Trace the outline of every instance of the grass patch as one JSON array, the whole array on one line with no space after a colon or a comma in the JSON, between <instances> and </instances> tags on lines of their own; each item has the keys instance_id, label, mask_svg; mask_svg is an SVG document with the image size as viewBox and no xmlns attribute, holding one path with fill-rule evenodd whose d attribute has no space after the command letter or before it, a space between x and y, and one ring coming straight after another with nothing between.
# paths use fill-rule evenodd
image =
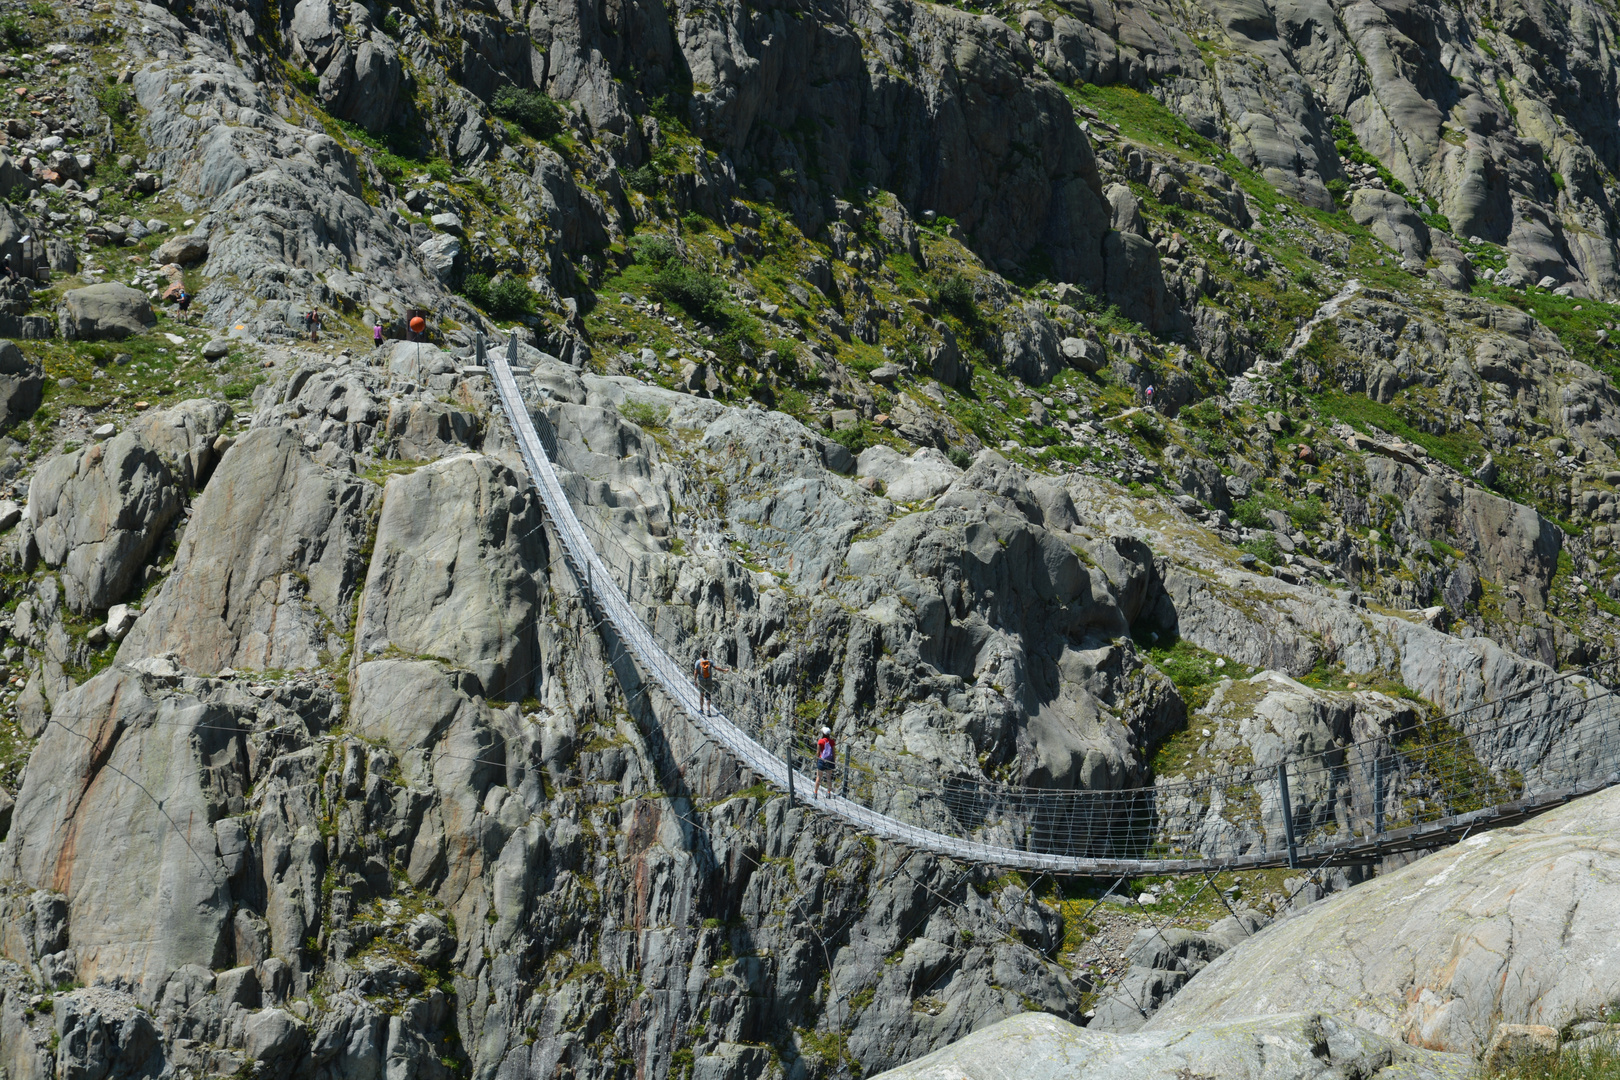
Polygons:
<instances>
[{"instance_id":1,"label":"grass patch","mask_svg":"<svg viewBox=\"0 0 1620 1080\"><path fill-rule=\"evenodd\" d=\"M1176 687L1191 713L1204 706L1209 700L1215 686L1224 678L1239 679L1250 677L1252 669L1178 638L1169 645L1154 644L1146 649L1148 658Z\"/></svg>"},{"instance_id":2,"label":"grass patch","mask_svg":"<svg viewBox=\"0 0 1620 1080\"><path fill-rule=\"evenodd\" d=\"M1474 294L1531 314L1556 334L1566 349L1576 358L1620 382L1620 359L1616 358L1614 347L1598 341L1596 335L1605 323L1620 322L1620 304L1558 296L1538 289L1512 290L1481 281L1473 290Z\"/></svg>"},{"instance_id":3,"label":"grass patch","mask_svg":"<svg viewBox=\"0 0 1620 1080\"><path fill-rule=\"evenodd\" d=\"M1536 1056L1484 1074L1491 1080L1620 1080L1620 1048L1614 1038L1601 1036L1565 1046L1562 1053Z\"/></svg>"},{"instance_id":4,"label":"grass patch","mask_svg":"<svg viewBox=\"0 0 1620 1080\"><path fill-rule=\"evenodd\" d=\"M1432 457L1459 471L1467 472L1471 468L1470 459L1476 459L1483 453L1478 439L1465 432L1453 432L1442 435L1433 435L1412 425L1394 408L1361 395L1334 390L1328 390L1312 395L1313 402L1323 417L1343 422L1368 435L1376 428L1422 447Z\"/></svg>"}]
</instances>

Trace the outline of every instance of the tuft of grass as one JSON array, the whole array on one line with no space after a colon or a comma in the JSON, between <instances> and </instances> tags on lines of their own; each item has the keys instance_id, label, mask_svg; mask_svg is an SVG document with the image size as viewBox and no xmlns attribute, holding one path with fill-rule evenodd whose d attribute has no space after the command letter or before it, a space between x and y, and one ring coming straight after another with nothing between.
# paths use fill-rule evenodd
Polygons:
<instances>
[{"instance_id":1,"label":"tuft of grass","mask_svg":"<svg viewBox=\"0 0 1620 1080\"><path fill-rule=\"evenodd\" d=\"M644 429L662 429L667 426L669 415L669 408L645 402L629 401L620 409L621 417Z\"/></svg>"},{"instance_id":2,"label":"tuft of grass","mask_svg":"<svg viewBox=\"0 0 1620 1080\"><path fill-rule=\"evenodd\" d=\"M11 50L18 51L31 47L35 40L32 30L17 15L7 15L0 19L0 37Z\"/></svg>"},{"instance_id":3,"label":"tuft of grass","mask_svg":"<svg viewBox=\"0 0 1620 1080\"><path fill-rule=\"evenodd\" d=\"M1493 1080L1620 1080L1620 1049L1613 1039L1599 1037L1568 1045L1558 1054L1537 1056L1485 1074Z\"/></svg>"},{"instance_id":4,"label":"tuft of grass","mask_svg":"<svg viewBox=\"0 0 1620 1080\"><path fill-rule=\"evenodd\" d=\"M856 455L871 446L875 441L870 424L863 419L855 425L838 430L831 435L832 439Z\"/></svg>"},{"instance_id":5,"label":"tuft of grass","mask_svg":"<svg viewBox=\"0 0 1620 1080\"><path fill-rule=\"evenodd\" d=\"M673 238L661 233L637 235L630 240L630 248L637 262L657 268L663 267L679 260L679 250Z\"/></svg>"}]
</instances>

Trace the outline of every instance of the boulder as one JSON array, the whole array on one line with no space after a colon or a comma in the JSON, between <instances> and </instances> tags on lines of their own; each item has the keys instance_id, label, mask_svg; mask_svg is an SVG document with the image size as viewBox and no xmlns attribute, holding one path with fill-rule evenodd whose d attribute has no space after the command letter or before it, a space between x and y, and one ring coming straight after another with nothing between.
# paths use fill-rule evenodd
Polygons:
<instances>
[{"instance_id":1,"label":"boulder","mask_svg":"<svg viewBox=\"0 0 1620 1080\"><path fill-rule=\"evenodd\" d=\"M512 700L530 696L538 657L533 621L538 601L535 577L547 565L539 508L526 483L492 457L463 453L389 479L384 494L355 642L357 655L370 658L391 651L444 658L474 671L488 696Z\"/></svg>"},{"instance_id":2,"label":"boulder","mask_svg":"<svg viewBox=\"0 0 1620 1080\"><path fill-rule=\"evenodd\" d=\"M1349 209L1350 216L1359 224L1369 228L1375 237L1398 254L1407 270L1422 268L1430 250L1430 231L1419 213L1401 196L1389 191L1363 186L1352 193Z\"/></svg>"},{"instance_id":3,"label":"boulder","mask_svg":"<svg viewBox=\"0 0 1620 1080\"><path fill-rule=\"evenodd\" d=\"M140 613L138 609L126 604L115 604L110 607L104 627L107 636L114 641L122 641L132 627Z\"/></svg>"},{"instance_id":4,"label":"boulder","mask_svg":"<svg viewBox=\"0 0 1620 1080\"><path fill-rule=\"evenodd\" d=\"M18 347L11 341L0 343L0 411L0 422L8 426L30 418L42 402L44 375L41 365L27 361Z\"/></svg>"},{"instance_id":5,"label":"boulder","mask_svg":"<svg viewBox=\"0 0 1620 1080\"><path fill-rule=\"evenodd\" d=\"M190 491L200 488L209 476L221 451L215 450L215 444L234 414L232 408L224 402L205 399L187 399L168 408L144 413L131 422L130 430L138 434L144 443L154 449L174 473L177 481Z\"/></svg>"},{"instance_id":6,"label":"boulder","mask_svg":"<svg viewBox=\"0 0 1620 1080\"><path fill-rule=\"evenodd\" d=\"M1101 346L1082 338L1069 337L1061 340L1059 344L1060 351L1068 364L1081 371L1094 372L1100 368L1103 360L1103 351Z\"/></svg>"},{"instance_id":7,"label":"boulder","mask_svg":"<svg viewBox=\"0 0 1620 1080\"><path fill-rule=\"evenodd\" d=\"M57 1037L57 1076L84 1077L151 1075L163 1070L163 1048L160 1030L133 995L97 986L56 996L52 1009Z\"/></svg>"},{"instance_id":8,"label":"boulder","mask_svg":"<svg viewBox=\"0 0 1620 1080\"><path fill-rule=\"evenodd\" d=\"M1110 231L1104 240L1103 249L1106 272L1106 294L1124 315L1157 334L1167 333L1174 327L1176 320L1175 308L1167 293L1158 252L1150 240L1135 233Z\"/></svg>"},{"instance_id":9,"label":"boulder","mask_svg":"<svg viewBox=\"0 0 1620 1080\"><path fill-rule=\"evenodd\" d=\"M284 427L255 428L236 441L197 501L169 578L125 640L119 657L130 660L172 652L182 666L195 670L313 667L323 650L341 651L341 643L327 636L348 628L354 591L362 571L366 514L377 489L366 481L314 463L293 431Z\"/></svg>"},{"instance_id":10,"label":"boulder","mask_svg":"<svg viewBox=\"0 0 1620 1080\"><path fill-rule=\"evenodd\" d=\"M442 283L448 283L452 280L462 249L461 242L457 236L448 233L444 233L433 237L421 244L418 249L422 257L424 267Z\"/></svg>"},{"instance_id":11,"label":"boulder","mask_svg":"<svg viewBox=\"0 0 1620 1080\"><path fill-rule=\"evenodd\" d=\"M0 152L0 195L9 196L18 189L26 190L34 187L34 182L30 174L13 160L10 155Z\"/></svg>"},{"instance_id":12,"label":"boulder","mask_svg":"<svg viewBox=\"0 0 1620 1080\"><path fill-rule=\"evenodd\" d=\"M1002 336L1002 353L1008 372L1032 385L1043 385L1062 369L1064 362L1055 328L1038 305L1033 303L1008 313L1007 329Z\"/></svg>"},{"instance_id":13,"label":"boulder","mask_svg":"<svg viewBox=\"0 0 1620 1080\"><path fill-rule=\"evenodd\" d=\"M1141 234L1145 232L1142 221L1139 202L1130 188L1122 184L1114 183L1106 188L1104 194L1110 208L1112 217L1111 228L1117 231Z\"/></svg>"},{"instance_id":14,"label":"boulder","mask_svg":"<svg viewBox=\"0 0 1620 1080\"><path fill-rule=\"evenodd\" d=\"M856 461L855 472L861 478L874 478L883 482L886 496L897 503L915 502L933 498L941 494L962 476L962 471L936 448L922 448L907 458L889 446L879 445L864 449Z\"/></svg>"},{"instance_id":15,"label":"boulder","mask_svg":"<svg viewBox=\"0 0 1620 1080\"><path fill-rule=\"evenodd\" d=\"M1620 944L1612 932L1615 898L1611 883L1620 871L1620 789L1610 789L1547 813L1522 825L1481 834L1310 907L1263 930L1215 960L1143 1028L1147 1031L1181 1029L1238 1015L1279 1015L1303 1009L1328 1011L1389 1038L1474 1056L1487 1048L1499 1023L1562 1026L1601 1013L1620 996Z\"/></svg>"},{"instance_id":16,"label":"boulder","mask_svg":"<svg viewBox=\"0 0 1620 1080\"><path fill-rule=\"evenodd\" d=\"M1172 1080L1195 1077L1277 1080L1324 1080L1348 1076L1410 1080L1463 1080L1472 1074L1472 1062L1467 1058L1420 1049L1351 1025L1332 1016L1308 1013L1259 1019L1231 1020L1150 1033L1114 1034L1079 1028L1053 1016L1031 1011L980 1029L952 1044L898 1068L877 1075L873 1080L1071 1080L1088 1076L1116 1080Z\"/></svg>"},{"instance_id":17,"label":"boulder","mask_svg":"<svg viewBox=\"0 0 1620 1080\"><path fill-rule=\"evenodd\" d=\"M76 453L55 456L42 465L31 483L27 515L32 541L46 567L61 568L65 600L70 608L81 615L105 609L122 598L136 581L137 573L181 507L181 491L166 463L136 432L128 431L106 442L93 444Z\"/></svg>"},{"instance_id":18,"label":"boulder","mask_svg":"<svg viewBox=\"0 0 1620 1080\"><path fill-rule=\"evenodd\" d=\"M103 283L65 292L57 312L62 336L69 340L116 340L142 333L156 321L147 297L144 293L119 283Z\"/></svg>"},{"instance_id":19,"label":"boulder","mask_svg":"<svg viewBox=\"0 0 1620 1080\"><path fill-rule=\"evenodd\" d=\"M256 1062L272 1062L301 1056L308 1044L307 1028L294 1016L284 1010L271 1008L262 1010L250 1016L245 1023L245 1050L249 1058Z\"/></svg>"},{"instance_id":20,"label":"boulder","mask_svg":"<svg viewBox=\"0 0 1620 1080\"><path fill-rule=\"evenodd\" d=\"M173 237L158 247L152 257L158 265L171 264L183 266L206 259L211 245L207 237L193 234Z\"/></svg>"}]
</instances>

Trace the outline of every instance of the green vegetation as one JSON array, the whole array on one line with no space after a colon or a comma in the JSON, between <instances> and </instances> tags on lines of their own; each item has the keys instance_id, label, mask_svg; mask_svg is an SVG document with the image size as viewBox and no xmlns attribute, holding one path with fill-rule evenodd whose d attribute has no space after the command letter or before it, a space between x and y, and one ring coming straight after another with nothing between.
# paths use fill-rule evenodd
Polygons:
<instances>
[{"instance_id":1,"label":"green vegetation","mask_svg":"<svg viewBox=\"0 0 1620 1080\"><path fill-rule=\"evenodd\" d=\"M1522 290L1507 289L1482 281L1474 288L1474 294L1527 312L1555 333L1565 347L1575 358L1605 373L1613 380L1620 381L1620 362L1615 353L1615 347L1598 341L1596 335L1608 323L1620 322L1620 305L1601 301L1562 296L1534 288Z\"/></svg>"},{"instance_id":2,"label":"green vegetation","mask_svg":"<svg viewBox=\"0 0 1620 1080\"><path fill-rule=\"evenodd\" d=\"M545 139L561 133L563 126L563 113L561 107L546 94L537 90L523 89L507 84L496 91L491 107L496 115L511 121L536 138Z\"/></svg>"},{"instance_id":3,"label":"green vegetation","mask_svg":"<svg viewBox=\"0 0 1620 1080\"><path fill-rule=\"evenodd\" d=\"M12 51L19 52L32 46L35 40L33 32L29 26L16 15L7 15L0 18L0 38Z\"/></svg>"},{"instance_id":4,"label":"green vegetation","mask_svg":"<svg viewBox=\"0 0 1620 1080\"><path fill-rule=\"evenodd\" d=\"M1381 161L1364 150L1349 123L1342 118L1335 118L1333 125L1334 145L1341 159L1360 165L1375 168L1381 182L1391 191L1404 196L1407 192L1404 184L1390 173Z\"/></svg>"},{"instance_id":5,"label":"green vegetation","mask_svg":"<svg viewBox=\"0 0 1620 1080\"><path fill-rule=\"evenodd\" d=\"M965 324L973 324L979 318L972 280L959 272L953 272L939 283L933 293L933 299L944 310L954 315Z\"/></svg>"},{"instance_id":6,"label":"green vegetation","mask_svg":"<svg viewBox=\"0 0 1620 1080\"><path fill-rule=\"evenodd\" d=\"M677 304L693 317L712 323L724 321L726 290L720 280L710 273L680 264L671 262L660 267L652 280L653 291L666 301Z\"/></svg>"},{"instance_id":7,"label":"green vegetation","mask_svg":"<svg viewBox=\"0 0 1620 1080\"><path fill-rule=\"evenodd\" d=\"M852 453L857 455L875 443L873 430L870 424L863 419L855 424L835 431L832 435L833 439Z\"/></svg>"},{"instance_id":8,"label":"green vegetation","mask_svg":"<svg viewBox=\"0 0 1620 1080\"><path fill-rule=\"evenodd\" d=\"M644 429L662 429L668 425L669 409L663 406L656 406L646 402L628 401L620 409L620 414L627 420Z\"/></svg>"},{"instance_id":9,"label":"green vegetation","mask_svg":"<svg viewBox=\"0 0 1620 1080\"><path fill-rule=\"evenodd\" d=\"M1329 390L1312 396L1313 401L1323 417L1343 422L1364 433L1370 433L1377 428L1422 447L1431 456L1460 471L1471 469L1470 459L1478 460L1483 454L1477 437L1465 431L1434 435L1412 425L1394 408L1358 394L1349 394L1336 390Z\"/></svg>"},{"instance_id":10,"label":"green vegetation","mask_svg":"<svg viewBox=\"0 0 1620 1080\"><path fill-rule=\"evenodd\" d=\"M475 304L497 318L511 320L519 319L535 313L538 298L525 282L512 277L501 276L493 280L482 274L468 274L463 283L462 294Z\"/></svg>"},{"instance_id":11,"label":"green vegetation","mask_svg":"<svg viewBox=\"0 0 1620 1080\"><path fill-rule=\"evenodd\" d=\"M1189 711L1195 711L1207 703L1215 685L1225 678L1239 679L1248 677L1252 672L1244 666L1179 638L1168 644L1154 643L1146 648L1148 658L1176 687Z\"/></svg>"},{"instance_id":12,"label":"green vegetation","mask_svg":"<svg viewBox=\"0 0 1620 1080\"><path fill-rule=\"evenodd\" d=\"M1244 542L1241 546L1241 550L1254 556L1260 561L1269 565L1274 565L1280 562L1281 556L1280 548L1274 535L1269 532L1259 537Z\"/></svg>"},{"instance_id":13,"label":"green vegetation","mask_svg":"<svg viewBox=\"0 0 1620 1080\"><path fill-rule=\"evenodd\" d=\"M1298 529L1309 532L1318 529L1327 515L1327 508L1320 497L1312 496L1299 500L1288 500L1272 489L1257 486L1251 495L1235 504L1231 516L1234 521L1248 528L1271 528L1271 522L1265 515L1266 510L1282 511ZM1271 563L1275 558L1265 560Z\"/></svg>"},{"instance_id":14,"label":"green vegetation","mask_svg":"<svg viewBox=\"0 0 1620 1080\"><path fill-rule=\"evenodd\" d=\"M1557 1054L1540 1055L1488 1073L1489 1080L1620 1080L1620 1048L1612 1037L1597 1037L1566 1046Z\"/></svg>"}]
</instances>

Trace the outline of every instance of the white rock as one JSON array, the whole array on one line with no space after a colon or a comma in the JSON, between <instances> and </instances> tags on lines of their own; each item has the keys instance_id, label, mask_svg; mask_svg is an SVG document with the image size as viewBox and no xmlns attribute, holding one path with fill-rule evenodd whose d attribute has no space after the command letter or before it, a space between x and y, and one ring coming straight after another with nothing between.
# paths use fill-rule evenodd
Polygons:
<instances>
[{"instance_id":1,"label":"white rock","mask_svg":"<svg viewBox=\"0 0 1620 1080\"><path fill-rule=\"evenodd\" d=\"M1354 1026L1336 1017L1312 1014L1228 1021L1171 1032L1117 1034L1080 1028L1047 1013L1027 1012L980 1029L935 1052L873 1078L877 1080L1080 1080L1083 1076L1116 1080L1168 1080L1175 1077L1264 1078L1286 1080L1335 1076L1400 1076L1409 1080L1440 1080L1472 1074L1472 1063L1467 1058L1420 1049Z\"/></svg>"},{"instance_id":2,"label":"white rock","mask_svg":"<svg viewBox=\"0 0 1620 1080\"><path fill-rule=\"evenodd\" d=\"M140 613L139 609L127 604L114 605L109 609L105 629L109 637L116 641L122 641L132 627Z\"/></svg>"},{"instance_id":3,"label":"white rock","mask_svg":"<svg viewBox=\"0 0 1620 1080\"><path fill-rule=\"evenodd\" d=\"M91 437L99 442L113 437L117 433L117 428L115 424L109 422L95 427L91 432Z\"/></svg>"}]
</instances>

